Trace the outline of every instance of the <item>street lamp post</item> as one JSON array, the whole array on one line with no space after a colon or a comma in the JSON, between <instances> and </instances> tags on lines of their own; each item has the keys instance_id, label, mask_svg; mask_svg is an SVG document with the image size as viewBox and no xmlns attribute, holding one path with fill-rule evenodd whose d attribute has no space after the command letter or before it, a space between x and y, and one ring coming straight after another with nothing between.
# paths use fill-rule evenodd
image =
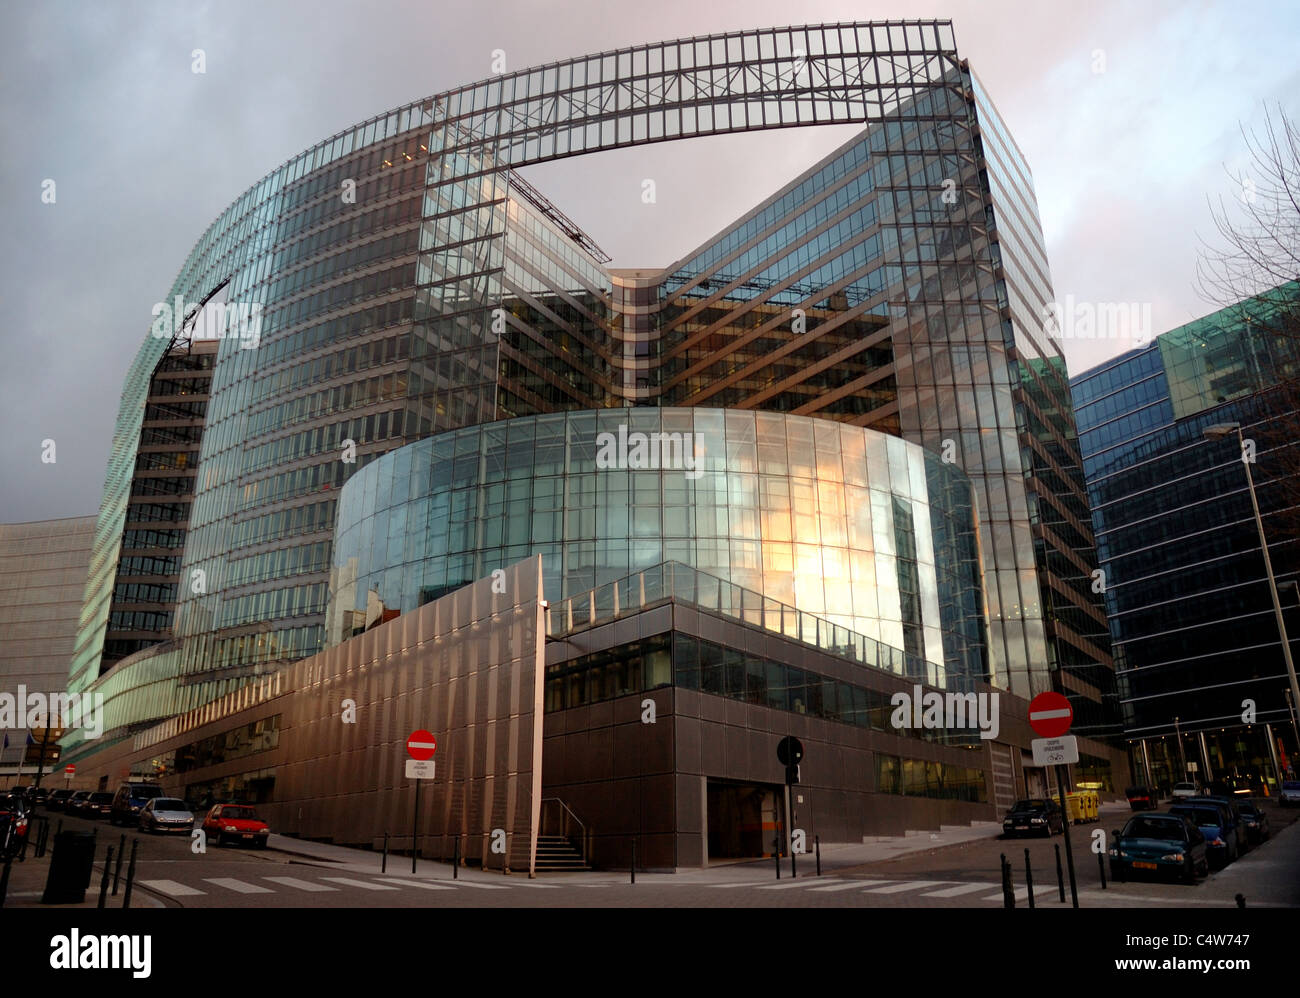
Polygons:
<instances>
[{"instance_id":1,"label":"street lamp post","mask_svg":"<svg viewBox=\"0 0 1300 998\"><path fill-rule=\"evenodd\" d=\"M1240 422L1228 422L1209 426L1203 430L1207 439L1219 439L1235 433L1239 442L1241 459L1245 468L1250 498L1255 519L1275 613L1275 617L1281 641L1284 659L1288 673L1292 703L1300 704L1300 685L1298 681L1282 611L1277 583L1274 575L1250 466L1251 462L1246 459L1246 449ZM1300 751L1300 742L1296 747Z\"/></svg>"}]
</instances>

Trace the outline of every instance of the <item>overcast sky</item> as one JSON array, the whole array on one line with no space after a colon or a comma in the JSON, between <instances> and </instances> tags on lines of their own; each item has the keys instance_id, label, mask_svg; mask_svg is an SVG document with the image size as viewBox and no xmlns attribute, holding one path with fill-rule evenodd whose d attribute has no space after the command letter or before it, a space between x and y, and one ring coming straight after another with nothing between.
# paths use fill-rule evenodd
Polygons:
<instances>
[{"instance_id":1,"label":"overcast sky","mask_svg":"<svg viewBox=\"0 0 1300 998\"><path fill-rule=\"evenodd\" d=\"M0 2L0 176L5 221L0 232L0 523L88 514L97 511L123 376L181 264L208 224L245 189L295 154L343 128L389 108L492 74L492 51L504 51L508 70L627 45L742 28L888 18L952 18L959 50L984 81L1032 167L1058 301L1149 303L1156 334L1214 310L1193 289L1197 241L1213 232L1206 198L1238 194L1224 172L1245 163L1240 125L1259 126L1264 101L1300 115L1300 4L1090 3L911 2L730 0L450 2L283 3L267 0L210 3ZM661 267L680 258L848 138L852 131L839 126L719 137L615 151L529 168L524 174L611 253L616 267ZM1128 341L1074 340L1064 345L1072 374L1128 349ZM657 204L642 204L641 181L656 181ZM56 463L41 463L41 441L56 440ZM206 73L191 72L191 52L204 49ZM55 204L41 203L46 178L57 182Z\"/></svg>"}]
</instances>

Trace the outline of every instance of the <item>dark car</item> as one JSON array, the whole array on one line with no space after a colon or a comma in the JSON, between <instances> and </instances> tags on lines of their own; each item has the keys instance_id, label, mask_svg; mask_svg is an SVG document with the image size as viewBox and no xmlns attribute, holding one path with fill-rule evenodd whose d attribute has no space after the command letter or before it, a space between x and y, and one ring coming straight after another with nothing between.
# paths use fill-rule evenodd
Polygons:
<instances>
[{"instance_id":1,"label":"dark car","mask_svg":"<svg viewBox=\"0 0 1300 998\"><path fill-rule=\"evenodd\" d=\"M1003 822L1003 837L1016 837L1022 835L1044 835L1048 837L1064 829L1064 822L1058 804L1047 799L1037 798L1017 801L1006 815Z\"/></svg>"},{"instance_id":2,"label":"dark car","mask_svg":"<svg viewBox=\"0 0 1300 998\"><path fill-rule=\"evenodd\" d=\"M194 815L183 800L165 797L156 797L147 802L141 810L138 822L140 830L152 832L191 831L194 826Z\"/></svg>"},{"instance_id":3,"label":"dark car","mask_svg":"<svg viewBox=\"0 0 1300 998\"><path fill-rule=\"evenodd\" d=\"M1170 807L1169 813L1182 815L1191 820L1205 837L1208 857L1212 864L1221 869L1235 860L1240 853L1237 831L1226 808L1207 801L1196 802L1180 802Z\"/></svg>"},{"instance_id":4,"label":"dark car","mask_svg":"<svg viewBox=\"0 0 1300 998\"><path fill-rule=\"evenodd\" d=\"M1300 781L1290 780L1284 780L1281 785L1279 797L1279 804L1284 808L1296 803L1300 803Z\"/></svg>"},{"instance_id":5,"label":"dark car","mask_svg":"<svg viewBox=\"0 0 1300 998\"><path fill-rule=\"evenodd\" d=\"M1197 876L1208 874L1208 859L1205 838L1198 828L1182 815L1165 813L1135 815L1129 819L1122 831L1113 831L1109 852L1112 877L1116 880L1126 880L1136 875L1174 873L1186 883L1195 884Z\"/></svg>"},{"instance_id":6,"label":"dark car","mask_svg":"<svg viewBox=\"0 0 1300 998\"><path fill-rule=\"evenodd\" d=\"M72 791L67 789L56 789L50 795L45 805L48 811L60 811L65 809L68 800L72 795Z\"/></svg>"},{"instance_id":7,"label":"dark car","mask_svg":"<svg viewBox=\"0 0 1300 998\"><path fill-rule=\"evenodd\" d=\"M110 823L137 826L142 808L149 800L164 796L163 788L156 783L137 781L122 784L113 796L110 818Z\"/></svg>"},{"instance_id":8,"label":"dark car","mask_svg":"<svg viewBox=\"0 0 1300 998\"><path fill-rule=\"evenodd\" d=\"M1248 849L1248 844L1241 829L1240 800L1236 797L1211 794L1204 794L1181 802L1190 804L1211 803L1220 806L1226 811L1225 817L1227 822L1227 826L1235 836L1238 855Z\"/></svg>"},{"instance_id":9,"label":"dark car","mask_svg":"<svg viewBox=\"0 0 1300 998\"><path fill-rule=\"evenodd\" d=\"M1156 793L1149 788L1144 787L1127 787L1125 794L1132 811L1156 809L1158 803Z\"/></svg>"},{"instance_id":10,"label":"dark car","mask_svg":"<svg viewBox=\"0 0 1300 998\"><path fill-rule=\"evenodd\" d=\"M81 815L85 804L93 791L85 790L80 790L72 793L65 806L65 810L71 815Z\"/></svg>"},{"instance_id":11,"label":"dark car","mask_svg":"<svg viewBox=\"0 0 1300 998\"><path fill-rule=\"evenodd\" d=\"M29 824L30 809L24 797L19 794L8 794L0 798L0 855L13 857L21 847L27 836Z\"/></svg>"},{"instance_id":12,"label":"dark car","mask_svg":"<svg viewBox=\"0 0 1300 998\"><path fill-rule=\"evenodd\" d=\"M28 802L34 807L44 804L48 798L50 791L45 787L38 787L34 786L30 790L27 795Z\"/></svg>"},{"instance_id":13,"label":"dark car","mask_svg":"<svg viewBox=\"0 0 1300 998\"><path fill-rule=\"evenodd\" d=\"M1268 839L1270 834L1268 819L1261 807L1252 800L1240 800L1238 804L1242 825L1246 838L1251 845L1257 845Z\"/></svg>"},{"instance_id":14,"label":"dark car","mask_svg":"<svg viewBox=\"0 0 1300 998\"><path fill-rule=\"evenodd\" d=\"M99 791L91 794L79 811L81 816L94 819L109 818L114 795L110 792L104 791Z\"/></svg>"}]
</instances>

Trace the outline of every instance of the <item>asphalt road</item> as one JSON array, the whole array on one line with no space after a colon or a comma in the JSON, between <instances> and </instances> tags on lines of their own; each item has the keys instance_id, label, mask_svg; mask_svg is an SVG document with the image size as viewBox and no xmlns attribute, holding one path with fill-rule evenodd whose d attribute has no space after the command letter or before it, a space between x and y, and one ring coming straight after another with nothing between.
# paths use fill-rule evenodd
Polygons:
<instances>
[{"instance_id":1,"label":"asphalt road","mask_svg":"<svg viewBox=\"0 0 1300 998\"><path fill-rule=\"evenodd\" d=\"M770 862L679 874L639 874L633 886L625 873L596 873L527 879L465 871L453 881L449 866L425 863L420 876L411 875L409 859L390 857L387 873L380 873L379 856L344 866L297 857L277 850L210 846L204 854L194 854L189 836L130 833L140 840L134 891L170 908L264 908L647 907L1001 908L1000 854L1011 860L1018 906L1026 906L1025 849L1029 849L1037 906L1059 908L1054 846L1063 844L1060 834L1049 840L982 840L927 850L815 878L810 856L799 862L800 877L776 880ZM1123 816L1100 825L1079 825L1071 829L1081 907L1185 908L1234 906L1234 895L1243 893L1249 906L1300 906L1300 810L1266 805L1273 833L1269 841L1193 887L1173 883L1129 882L1102 888L1096 856L1089 850L1092 830L1121 824ZM56 813L66 828L99 828L100 844L115 843L122 829Z\"/></svg>"}]
</instances>

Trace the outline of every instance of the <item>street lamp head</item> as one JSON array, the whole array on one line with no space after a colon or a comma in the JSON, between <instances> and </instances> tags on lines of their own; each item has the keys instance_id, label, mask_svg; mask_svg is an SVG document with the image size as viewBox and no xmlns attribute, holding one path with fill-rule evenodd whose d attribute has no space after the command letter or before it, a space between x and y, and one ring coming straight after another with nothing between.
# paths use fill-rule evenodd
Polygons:
<instances>
[{"instance_id":1,"label":"street lamp head","mask_svg":"<svg viewBox=\"0 0 1300 998\"><path fill-rule=\"evenodd\" d=\"M1219 439L1239 431L1241 426L1240 422L1228 422L1209 425L1203 429L1203 434L1208 439Z\"/></svg>"}]
</instances>

